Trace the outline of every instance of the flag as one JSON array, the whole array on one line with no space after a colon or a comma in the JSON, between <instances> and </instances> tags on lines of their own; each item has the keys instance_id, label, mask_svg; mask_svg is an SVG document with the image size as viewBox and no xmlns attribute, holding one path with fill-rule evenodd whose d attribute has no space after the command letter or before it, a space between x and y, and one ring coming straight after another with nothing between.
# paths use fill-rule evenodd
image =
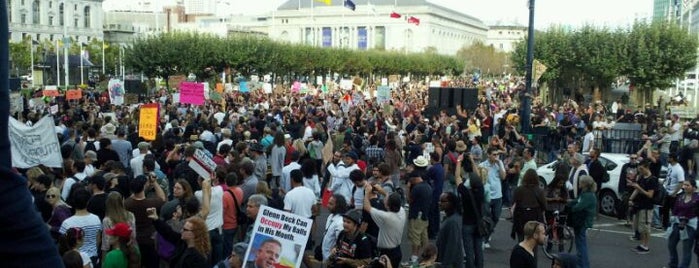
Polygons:
<instances>
[{"instance_id":1,"label":"flag","mask_svg":"<svg viewBox=\"0 0 699 268\"><path fill-rule=\"evenodd\" d=\"M345 7L353 11L355 11L356 8L355 3L354 3L350 0L345 0L344 3L344 7Z\"/></svg>"},{"instance_id":2,"label":"flag","mask_svg":"<svg viewBox=\"0 0 699 268\"><path fill-rule=\"evenodd\" d=\"M391 18L400 18L402 17L401 14L394 12L393 11L390 15Z\"/></svg>"},{"instance_id":3,"label":"flag","mask_svg":"<svg viewBox=\"0 0 699 268\"><path fill-rule=\"evenodd\" d=\"M420 22L421 21L417 18L413 16L409 17L407 21L408 21L408 23L414 24L418 26L419 26Z\"/></svg>"},{"instance_id":4,"label":"flag","mask_svg":"<svg viewBox=\"0 0 699 268\"><path fill-rule=\"evenodd\" d=\"M533 64L533 81L538 81L540 78L546 71L548 67L536 59L534 59Z\"/></svg>"},{"instance_id":5,"label":"flag","mask_svg":"<svg viewBox=\"0 0 699 268\"><path fill-rule=\"evenodd\" d=\"M313 0L315 1L323 3L327 5L332 5L332 0Z\"/></svg>"}]
</instances>

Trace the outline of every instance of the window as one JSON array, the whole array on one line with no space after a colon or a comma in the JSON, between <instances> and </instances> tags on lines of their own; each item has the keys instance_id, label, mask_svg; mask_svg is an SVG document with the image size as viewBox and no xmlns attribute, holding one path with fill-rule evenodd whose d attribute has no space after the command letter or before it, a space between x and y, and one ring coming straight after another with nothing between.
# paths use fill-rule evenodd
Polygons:
<instances>
[{"instance_id":1,"label":"window","mask_svg":"<svg viewBox=\"0 0 699 268\"><path fill-rule=\"evenodd\" d=\"M65 22L64 19L64 5L62 2L59 6L59 25L62 26L63 26Z\"/></svg>"},{"instance_id":2,"label":"window","mask_svg":"<svg viewBox=\"0 0 699 268\"><path fill-rule=\"evenodd\" d=\"M50 8L54 7L51 5L53 5L53 1L49 1L48 7Z\"/></svg>"},{"instance_id":3,"label":"window","mask_svg":"<svg viewBox=\"0 0 699 268\"><path fill-rule=\"evenodd\" d=\"M49 37L50 41L54 41L54 35L52 34L51 33Z\"/></svg>"},{"instance_id":4,"label":"window","mask_svg":"<svg viewBox=\"0 0 699 268\"><path fill-rule=\"evenodd\" d=\"M25 4L25 0L21 0L20 3L21 6L24 6Z\"/></svg>"},{"instance_id":5,"label":"window","mask_svg":"<svg viewBox=\"0 0 699 268\"><path fill-rule=\"evenodd\" d=\"M40 12L41 12L39 0L35 0L33 1L32 10L32 23L35 24L40 24Z\"/></svg>"},{"instance_id":6,"label":"window","mask_svg":"<svg viewBox=\"0 0 699 268\"><path fill-rule=\"evenodd\" d=\"M89 6L86 6L84 9L84 17L83 15L84 23L84 27L86 28L90 28L91 26L91 11Z\"/></svg>"},{"instance_id":7,"label":"window","mask_svg":"<svg viewBox=\"0 0 699 268\"><path fill-rule=\"evenodd\" d=\"M26 13L22 13L20 16L20 23L22 24L26 24L26 18L27 20L26 15L27 17Z\"/></svg>"},{"instance_id":8,"label":"window","mask_svg":"<svg viewBox=\"0 0 699 268\"><path fill-rule=\"evenodd\" d=\"M80 19L76 18L74 20L74 27L77 28L79 27L79 20Z\"/></svg>"},{"instance_id":9,"label":"window","mask_svg":"<svg viewBox=\"0 0 699 268\"><path fill-rule=\"evenodd\" d=\"M49 16L48 19L48 25L53 25L54 23L54 18L53 16Z\"/></svg>"},{"instance_id":10,"label":"window","mask_svg":"<svg viewBox=\"0 0 699 268\"><path fill-rule=\"evenodd\" d=\"M9 23L12 23L12 0L8 0L7 4L8 20Z\"/></svg>"},{"instance_id":11,"label":"window","mask_svg":"<svg viewBox=\"0 0 699 268\"><path fill-rule=\"evenodd\" d=\"M74 6L74 11L77 11L78 10L78 6L76 3Z\"/></svg>"},{"instance_id":12,"label":"window","mask_svg":"<svg viewBox=\"0 0 699 268\"><path fill-rule=\"evenodd\" d=\"M36 40L40 40L39 41L41 40L41 36L42 35L38 34L37 33Z\"/></svg>"}]
</instances>

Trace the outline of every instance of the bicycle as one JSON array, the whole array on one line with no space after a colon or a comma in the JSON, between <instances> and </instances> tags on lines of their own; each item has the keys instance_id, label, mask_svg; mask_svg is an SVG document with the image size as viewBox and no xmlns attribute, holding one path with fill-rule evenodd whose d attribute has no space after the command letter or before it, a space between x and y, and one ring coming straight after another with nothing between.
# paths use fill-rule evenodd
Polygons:
<instances>
[{"instance_id":1,"label":"bicycle","mask_svg":"<svg viewBox=\"0 0 699 268\"><path fill-rule=\"evenodd\" d=\"M553 259L553 254L560 253L567 253L571 252L574 244L575 235L572 227L566 225L566 221L567 215L563 215L557 210L553 212L553 217L551 223L547 225L545 231L548 239L546 245L543 249L544 252L549 259Z\"/></svg>"}]
</instances>

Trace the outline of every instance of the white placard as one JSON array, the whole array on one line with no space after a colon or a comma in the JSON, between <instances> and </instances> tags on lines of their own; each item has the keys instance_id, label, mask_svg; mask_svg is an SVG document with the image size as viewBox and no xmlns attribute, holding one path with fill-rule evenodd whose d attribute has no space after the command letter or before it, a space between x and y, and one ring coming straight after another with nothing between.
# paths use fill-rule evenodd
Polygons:
<instances>
[{"instance_id":1,"label":"white placard","mask_svg":"<svg viewBox=\"0 0 699 268\"><path fill-rule=\"evenodd\" d=\"M51 133L55 133L53 117L47 116L38 121L30 127L19 121L11 117L9 119L9 133L11 146L12 162L13 167L20 168L29 168L37 166L41 164L48 167L59 168L63 167L63 160L61 154L60 145L56 136Z\"/></svg>"},{"instance_id":2,"label":"white placard","mask_svg":"<svg viewBox=\"0 0 699 268\"><path fill-rule=\"evenodd\" d=\"M244 260L243 267L269 267L269 265L263 265L262 261L277 261L272 265L275 267L300 267L308 238L310 233L313 221L308 218L301 217L292 213L279 210L264 205L260 207L253 229L250 242L246 251ZM257 255L259 250L274 251L279 258L258 259Z\"/></svg>"}]
</instances>

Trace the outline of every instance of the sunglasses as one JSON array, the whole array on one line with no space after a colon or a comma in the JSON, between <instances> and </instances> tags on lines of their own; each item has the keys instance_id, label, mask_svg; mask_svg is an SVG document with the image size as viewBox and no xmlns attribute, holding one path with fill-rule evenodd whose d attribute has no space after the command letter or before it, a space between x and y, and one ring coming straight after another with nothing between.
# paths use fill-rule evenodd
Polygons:
<instances>
[{"instance_id":1,"label":"sunglasses","mask_svg":"<svg viewBox=\"0 0 699 268\"><path fill-rule=\"evenodd\" d=\"M187 231L192 232L192 229L183 228L182 230L184 231L182 232Z\"/></svg>"},{"instance_id":2,"label":"sunglasses","mask_svg":"<svg viewBox=\"0 0 699 268\"><path fill-rule=\"evenodd\" d=\"M52 199L56 197L56 195L46 195L46 197L44 198L48 199Z\"/></svg>"}]
</instances>

